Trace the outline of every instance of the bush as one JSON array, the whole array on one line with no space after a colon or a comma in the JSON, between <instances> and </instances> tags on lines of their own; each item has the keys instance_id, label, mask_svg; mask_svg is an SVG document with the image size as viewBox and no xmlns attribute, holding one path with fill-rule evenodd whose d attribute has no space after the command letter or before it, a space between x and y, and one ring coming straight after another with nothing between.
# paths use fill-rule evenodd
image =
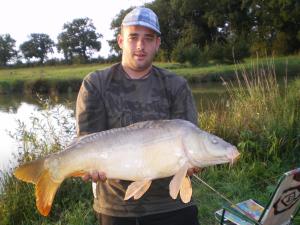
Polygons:
<instances>
[{"instance_id":1,"label":"bush","mask_svg":"<svg viewBox=\"0 0 300 225\"><path fill-rule=\"evenodd\" d=\"M179 42L175 48L173 50L171 56L172 61L178 62L180 63L184 63L186 61L184 53L185 46L184 45L182 42Z\"/></svg>"},{"instance_id":2,"label":"bush","mask_svg":"<svg viewBox=\"0 0 300 225\"><path fill-rule=\"evenodd\" d=\"M183 63L189 63L193 66L199 65L201 57L201 52L199 48L194 44L190 45L191 46L186 46L180 42L173 51L172 54L172 60L176 62Z\"/></svg>"},{"instance_id":3,"label":"bush","mask_svg":"<svg viewBox=\"0 0 300 225\"><path fill-rule=\"evenodd\" d=\"M270 55L271 53L270 47L268 43L264 41L256 41L252 43L250 47L250 52L251 56L257 57L255 56L261 57L265 57L266 55Z\"/></svg>"},{"instance_id":4,"label":"bush","mask_svg":"<svg viewBox=\"0 0 300 225\"><path fill-rule=\"evenodd\" d=\"M184 55L187 62L189 63L193 66L195 66L199 64L201 56L201 52L199 48L194 44L184 50Z\"/></svg>"},{"instance_id":5,"label":"bush","mask_svg":"<svg viewBox=\"0 0 300 225\"><path fill-rule=\"evenodd\" d=\"M250 56L249 46L246 39L243 39L241 38L228 44L229 50L226 51L226 57L229 61L234 62L240 62L244 59Z\"/></svg>"},{"instance_id":6,"label":"bush","mask_svg":"<svg viewBox=\"0 0 300 225\"><path fill-rule=\"evenodd\" d=\"M156 55L155 60L155 61L162 62L170 62L171 60L171 59L169 54L166 50L160 49Z\"/></svg>"},{"instance_id":7,"label":"bush","mask_svg":"<svg viewBox=\"0 0 300 225\"><path fill-rule=\"evenodd\" d=\"M289 53L289 37L286 33L282 32L278 32L275 39L272 43L272 51L274 55L285 55Z\"/></svg>"},{"instance_id":8,"label":"bush","mask_svg":"<svg viewBox=\"0 0 300 225\"><path fill-rule=\"evenodd\" d=\"M206 59L215 61L219 63L229 63L231 64L237 62L235 61L241 62L245 58L249 56L249 49L248 45L245 40L228 40L228 42L215 42L208 46L208 45L204 47L203 54L205 60L206 57Z\"/></svg>"}]
</instances>

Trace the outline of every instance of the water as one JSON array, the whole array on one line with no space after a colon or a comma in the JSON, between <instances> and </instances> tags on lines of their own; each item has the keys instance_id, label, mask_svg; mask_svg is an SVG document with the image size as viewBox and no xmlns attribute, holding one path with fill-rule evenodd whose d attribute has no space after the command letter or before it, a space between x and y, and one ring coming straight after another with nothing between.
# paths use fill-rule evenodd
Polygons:
<instances>
[{"instance_id":1,"label":"water","mask_svg":"<svg viewBox=\"0 0 300 225\"><path fill-rule=\"evenodd\" d=\"M10 134L15 134L18 129L18 121L23 123L31 128L32 118L41 118L45 112L50 112L44 110L39 97L35 96L11 95L0 95L0 135L1 139L0 158L0 170L4 170L10 167L15 163L13 155L18 153L18 149L19 143L12 138ZM205 110L212 105L216 106L221 102L223 106L227 98L224 94L224 88L220 85L210 85L207 84L203 85L197 85L192 88L198 110ZM69 124L75 126L74 112L75 108L75 104L77 93L67 95L63 95L58 97L54 97L54 102L48 104L51 106L50 115L54 120L53 124L57 123L56 117L64 116L68 118ZM58 123L56 126L60 126Z\"/></svg>"},{"instance_id":2,"label":"water","mask_svg":"<svg viewBox=\"0 0 300 225\"><path fill-rule=\"evenodd\" d=\"M52 108L49 110L43 109L45 102L40 100L40 97L34 96L3 95L2 97L0 94L0 135L1 139L0 158L0 170L4 170L12 166L15 162L15 157L13 157L14 154L18 154L18 149L21 143L17 142L13 137L19 129L21 123L30 128L32 127L32 122L33 118L40 119L39 123L47 123L38 125L47 129L48 123L42 119L45 118L45 113L50 113L50 121L51 125L56 126L60 126L58 117L66 117L71 126L75 126L74 109L76 94L72 94L74 95L56 97L55 102L48 105Z\"/></svg>"}]
</instances>

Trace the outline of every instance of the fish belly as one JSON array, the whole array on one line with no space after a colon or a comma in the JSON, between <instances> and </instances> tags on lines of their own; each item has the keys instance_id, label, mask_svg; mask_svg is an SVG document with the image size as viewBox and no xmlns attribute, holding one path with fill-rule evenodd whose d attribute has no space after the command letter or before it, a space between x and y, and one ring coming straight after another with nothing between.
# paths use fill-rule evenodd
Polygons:
<instances>
[{"instance_id":1,"label":"fish belly","mask_svg":"<svg viewBox=\"0 0 300 225\"><path fill-rule=\"evenodd\" d=\"M53 159L49 160L53 173L54 180L61 180L79 171L85 172L102 171L106 174L107 178L136 181L138 180L162 178L174 175L187 161L186 157L183 150L181 140L177 135L167 134L161 135L161 132L143 132L143 130L139 132L130 132L130 130L116 135L113 134L100 136L93 141L82 142Z\"/></svg>"},{"instance_id":2,"label":"fish belly","mask_svg":"<svg viewBox=\"0 0 300 225\"><path fill-rule=\"evenodd\" d=\"M140 146L135 148L125 149L124 148L116 150L109 158L101 163L103 165L99 169L105 172L108 178L116 179L129 180L134 181L148 179L154 179L166 177L174 175L181 167L187 160L181 148L177 145L173 143L169 142L159 143L153 143L149 145Z\"/></svg>"}]
</instances>

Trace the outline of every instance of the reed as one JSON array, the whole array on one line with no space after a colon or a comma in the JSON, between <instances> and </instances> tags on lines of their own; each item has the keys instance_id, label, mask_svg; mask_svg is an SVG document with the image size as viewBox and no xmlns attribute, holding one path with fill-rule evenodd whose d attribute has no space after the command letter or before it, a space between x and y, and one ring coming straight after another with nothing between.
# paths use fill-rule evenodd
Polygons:
<instances>
[{"instance_id":1,"label":"reed","mask_svg":"<svg viewBox=\"0 0 300 225\"><path fill-rule=\"evenodd\" d=\"M250 198L256 199L264 204L266 204L270 194L273 190L278 179L284 172L300 166L299 150L300 146L300 114L299 110L300 102L300 79L293 80L288 82L287 79L278 81L273 60L267 62L267 66L260 64L260 61L253 62L251 71L247 70L244 67L237 65L236 70L237 83L227 83L227 91L229 99L222 108L223 110L216 110L216 106L212 105L211 109L199 112L199 124L202 129L207 130L218 135L235 144L240 151L242 156L237 164L231 168L224 166L217 166L212 168L208 168L202 175L206 181L234 202L238 202ZM215 193L207 190L201 183L195 194L199 202L200 214L200 219L205 224L214 224L213 212L222 206L224 202L222 198ZM300 221L299 215L296 221Z\"/></svg>"}]
</instances>

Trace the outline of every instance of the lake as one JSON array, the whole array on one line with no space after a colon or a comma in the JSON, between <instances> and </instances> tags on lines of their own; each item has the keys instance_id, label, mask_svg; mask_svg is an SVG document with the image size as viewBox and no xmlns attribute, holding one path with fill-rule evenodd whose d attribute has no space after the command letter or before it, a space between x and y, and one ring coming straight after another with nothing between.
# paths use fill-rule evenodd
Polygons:
<instances>
[{"instance_id":1,"label":"lake","mask_svg":"<svg viewBox=\"0 0 300 225\"><path fill-rule=\"evenodd\" d=\"M69 125L75 127L75 120L74 116L75 104L77 93L71 93L71 94L52 97L48 105L51 109L50 111L43 108L43 104L41 103L41 99L49 99L49 96L38 97L40 96L20 95L0 95L0 135L1 139L0 160L0 171L10 167L15 163L13 155L18 153L18 147L23 143L20 143L13 138L11 136L16 134L21 124L30 128L32 124L32 118L42 118L45 113L49 113L49 115L53 120L52 125L57 126L61 126L57 122L60 116L68 119ZM220 84L203 84L192 87L193 93L198 110L205 110L212 106L216 107L225 105L227 98L224 87ZM45 124L44 128L47 129L48 124ZM75 136L75 128L72 135Z\"/></svg>"}]
</instances>

